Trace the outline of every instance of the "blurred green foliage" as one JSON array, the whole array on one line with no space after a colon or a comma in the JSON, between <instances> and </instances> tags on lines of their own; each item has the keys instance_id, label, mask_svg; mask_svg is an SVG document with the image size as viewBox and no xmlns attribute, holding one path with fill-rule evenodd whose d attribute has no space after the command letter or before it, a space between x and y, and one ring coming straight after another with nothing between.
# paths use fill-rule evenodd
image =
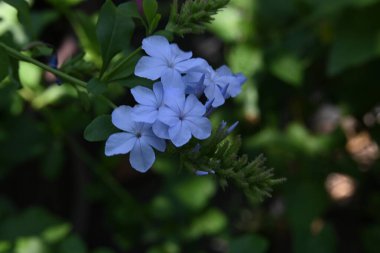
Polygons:
<instances>
[{"instance_id":1,"label":"blurred green foliage","mask_svg":"<svg viewBox=\"0 0 380 253\"><path fill-rule=\"evenodd\" d=\"M25 62L11 68L20 73L20 81L7 77L8 70L0 69L0 123L0 252L33 253L80 253L84 252L101 253L125 252L173 253L186 252L197 253L294 252L328 253L332 252L375 253L379 251L380 228L380 179L377 143L380 137L379 113L380 25L380 0L232 0L227 8L217 15L207 34L179 42L193 48L212 39L223 45L217 53L235 72L243 72L248 78L242 95L214 115L214 119L240 120L238 130L242 137L244 151L253 157L263 152L268 158L268 164L289 180L275 190L272 198L259 205L250 202L236 189L219 190L213 176L197 177L178 170L179 158L167 155L160 157L152 171L145 175L134 174L125 157L104 158L102 144L86 143L82 136L83 130L96 115L110 114L107 104L72 86L46 83L42 70ZM19 49L36 39L47 40L57 48L67 34L74 34L80 47L87 53L62 66L64 71L82 79L94 78L94 70L111 61L114 52L103 53L108 41L103 41L101 49L96 42L100 36L95 31L99 8L87 8L89 1L71 0L30 1L31 11L23 1L0 1L0 35L8 34ZM119 103L131 102L130 96L122 89L141 80L131 79L132 70L127 63L108 79L106 70L104 74L109 89L105 93ZM169 3L160 1L158 12L167 20ZM124 17L120 11L110 8L110 22ZM333 173L349 177L352 181L335 181L330 188ZM124 55L134 47L117 37ZM157 15L154 6L146 14L152 27ZM94 79L93 94L105 92L99 83ZM217 47L217 43L203 49L204 54ZM99 123L109 127L109 119L98 119ZM147 31L138 26L137 38ZM104 139L104 133L98 133L97 140ZM57 29L61 34L59 38L53 38ZM19 6L19 13L11 6ZM0 60L5 58L0 50ZM349 195L346 189L353 189Z\"/></svg>"}]
</instances>

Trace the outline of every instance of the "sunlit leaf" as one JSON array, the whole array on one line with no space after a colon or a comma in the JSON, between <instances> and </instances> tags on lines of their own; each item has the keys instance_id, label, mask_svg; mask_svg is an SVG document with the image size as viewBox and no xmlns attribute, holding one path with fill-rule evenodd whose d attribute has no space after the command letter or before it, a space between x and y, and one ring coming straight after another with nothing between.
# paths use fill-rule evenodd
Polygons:
<instances>
[{"instance_id":1,"label":"sunlit leaf","mask_svg":"<svg viewBox=\"0 0 380 253\"><path fill-rule=\"evenodd\" d=\"M47 245L39 238L37 237L28 237L26 238L21 238L16 241L15 249L15 253L48 253Z\"/></svg>"},{"instance_id":2,"label":"sunlit leaf","mask_svg":"<svg viewBox=\"0 0 380 253\"><path fill-rule=\"evenodd\" d=\"M5 2L17 9L18 13L18 18L21 24L22 23L25 27L25 32L30 36L28 37L34 38L35 35L31 32L33 32L30 14L29 5L27 1L23 0L4 0L4 2Z\"/></svg>"},{"instance_id":3,"label":"sunlit leaf","mask_svg":"<svg viewBox=\"0 0 380 253\"><path fill-rule=\"evenodd\" d=\"M69 234L71 229L71 225L66 223L64 223L54 226L52 226L43 231L42 236L45 241L49 243L56 243L64 239Z\"/></svg>"}]
</instances>

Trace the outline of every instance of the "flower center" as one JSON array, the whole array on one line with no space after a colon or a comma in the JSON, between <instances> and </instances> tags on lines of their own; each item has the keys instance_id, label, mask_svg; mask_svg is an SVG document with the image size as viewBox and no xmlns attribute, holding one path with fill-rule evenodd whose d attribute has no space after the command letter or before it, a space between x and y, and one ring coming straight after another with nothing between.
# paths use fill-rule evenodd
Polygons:
<instances>
[{"instance_id":1,"label":"flower center","mask_svg":"<svg viewBox=\"0 0 380 253\"><path fill-rule=\"evenodd\" d=\"M139 132L136 133L136 138L141 138L142 136L143 135Z\"/></svg>"}]
</instances>

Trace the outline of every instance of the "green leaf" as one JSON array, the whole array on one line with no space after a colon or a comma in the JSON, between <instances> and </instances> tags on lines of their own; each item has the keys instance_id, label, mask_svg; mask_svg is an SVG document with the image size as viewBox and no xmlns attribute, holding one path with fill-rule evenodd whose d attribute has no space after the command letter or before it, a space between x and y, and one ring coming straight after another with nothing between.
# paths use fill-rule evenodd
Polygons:
<instances>
[{"instance_id":1,"label":"green leaf","mask_svg":"<svg viewBox=\"0 0 380 253\"><path fill-rule=\"evenodd\" d=\"M22 23L23 24L25 28L25 32L27 33L29 37L33 38L34 37L33 32L34 31L32 25L31 19L29 11L29 5L27 1L23 0L4 0L4 2L5 2L17 9L18 13L18 18L21 24Z\"/></svg>"},{"instance_id":2,"label":"green leaf","mask_svg":"<svg viewBox=\"0 0 380 253\"><path fill-rule=\"evenodd\" d=\"M158 25L160 20L161 20L161 16L160 14L156 14L151 23L149 28L149 32L150 34L154 32L153 31L157 28Z\"/></svg>"},{"instance_id":3,"label":"green leaf","mask_svg":"<svg viewBox=\"0 0 380 253\"><path fill-rule=\"evenodd\" d=\"M107 77L109 78L105 78L107 82L114 82L116 81L125 79L131 77L134 72L134 71L136 64L141 57L141 55L137 54L129 59L129 60L125 62L116 68L112 70L112 75L108 76L106 71L105 77Z\"/></svg>"},{"instance_id":4,"label":"green leaf","mask_svg":"<svg viewBox=\"0 0 380 253\"><path fill-rule=\"evenodd\" d=\"M0 71L0 82L3 81L8 74L9 63L9 59L7 54L1 47L0 50L0 66L1 64Z\"/></svg>"},{"instance_id":5,"label":"green leaf","mask_svg":"<svg viewBox=\"0 0 380 253\"><path fill-rule=\"evenodd\" d=\"M124 14L125 15L135 18L141 18L138 9L137 4L134 2L125 2L127 3L123 3L118 6L118 10Z\"/></svg>"},{"instance_id":6,"label":"green leaf","mask_svg":"<svg viewBox=\"0 0 380 253\"><path fill-rule=\"evenodd\" d=\"M284 55L272 62L271 69L272 73L278 77L280 79L288 83L293 85L298 86L301 84L303 77L303 69L304 69L303 65L300 61L300 60L291 55Z\"/></svg>"},{"instance_id":7,"label":"green leaf","mask_svg":"<svg viewBox=\"0 0 380 253\"><path fill-rule=\"evenodd\" d=\"M77 11L73 13L68 12L68 16L70 21L86 54L90 56L90 59L94 60L100 66L100 47L97 41L96 27L91 17L86 14L79 11Z\"/></svg>"},{"instance_id":8,"label":"green leaf","mask_svg":"<svg viewBox=\"0 0 380 253\"><path fill-rule=\"evenodd\" d=\"M328 75L334 75L338 74L348 68L357 66L368 61L376 56L380 55L380 48L376 45L378 45L380 41L377 37L375 33L346 30L345 32L338 33L337 37L332 47L328 63Z\"/></svg>"},{"instance_id":9,"label":"green leaf","mask_svg":"<svg viewBox=\"0 0 380 253\"><path fill-rule=\"evenodd\" d=\"M85 0L46 0L49 2L54 5L58 7L67 7L71 6L76 5L84 1Z\"/></svg>"},{"instance_id":10,"label":"green leaf","mask_svg":"<svg viewBox=\"0 0 380 253\"><path fill-rule=\"evenodd\" d=\"M198 210L202 208L207 204L209 199L215 194L216 188L215 181L210 178L206 177L195 177L185 180L187 181L178 182L174 189L174 195L178 200L180 202L189 209L194 210Z\"/></svg>"},{"instance_id":11,"label":"green leaf","mask_svg":"<svg viewBox=\"0 0 380 253\"><path fill-rule=\"evenodd\" d=\"M148 22L149 26L151 26L151 24L156 15L158 7L158 4L156 0L144 0L143 3L143 8L145 16Z\"/></svg>"},{"instance_id":12,"label":"green leaf","mask_svg":"<svg viewBox=\"0 0 380 253\"><path fill-rule=\"evenodd\" d=\"M55 226L52 226L46 229L42 234L43 240L51 244L56 243L62 240L69 234L71 229L71 225L67 223L63 223Z\"/></svg>"},{"instance_id":13,"label":"green leaf","mask_svg":"<svg viewBox=\"0 0 380 253\"><path fill-rule=\"evenodd\" d=\"M268 248L268 241L260 236L256 235L245 235L231 240L230 247L230 253L263 253L267 252Z\"/></svg>"},{"instance_id":14,"label":"green leaf","mask_svg":"<svg viewBox=\"0 0 380 253\"><path fill-rule=\"evenodd\" d=\"M15 240L20 237L24 237L36 235L41 233L50 227L55 226L62 224L61 221L45 210L37 207L31 207L33 208L28 208L18 214L14 214L1 222L0 225L0 237L4 240Z\"/></svg>"},{"instance_id":15,"label":"green leaf","mask_svg":"<svg viewBox=\"0 0 380 253\"><path fill-rule=\"evenodd\" d=\"M61 253L73 253L71 252L80 253L85 253L87 252L86 247L82 240L77 236L75 235L71 235L60 244L58 252Z\"/></svg>"},{"instance_id":16,"label":"green leaf","mask_svg":"<svg viewBox=\"0 0 380 253\"><path fill-rule=\"evenodd\" d=\"M39 238L37 237L28 237L24 238L20 238L16 241L15 250L14 252L17 253L48 253L47 245Z\"/></svg>"},{"instance_id":17,"label":"green leaf","mask_svg":"<svg viewBox=\"0 0 380 253\"><path fill-rule=\"evenodd\" d=\"M204 213L198 216L193 220L192 221L190 226L186 227L186 235L190 238L195 239L193 238L198 238L205 235L211 235L216 234L220 232L226 227L227 223L227 219L225 215L220 211L217 209L212 208L208 210Z\"/></svg>"},{"instance_id":18,"label":"green leaf","mask_svg":"<svg viewBox=\"0 0 380 253\"><path fill-rule=\"evenodd\" d=\"M86 140L91 142L102 141L106 140L110 135L118 131L116 127L113 126L110 115L101 115L94 119L86 128L84 132L84 137Z\"/></svg>"},{"instance_id":19,"label":"green leaf","mask_svg":"<svg viewBox=\"0 0 380 253\"><path fill-rule=\"evenodd\" d=\"M107 90L107 88L106 84L97 79L92 79L88 82L87 87L88 92L89 92L95 95L99 95L103 93Z\"/></svg>"},{"instance_id":20,"label":"green leaf","mask_svg":"<svg viewBox=\"0 0 380 253\"><path fill-rule=\"evenodd\" d=\"M151 88L153 83L152 81L144 78L133 76L131 76L131 77L124 79L117 80L118 83L121 83L119 84L125 87L132 88L133 88L140 85L141 86L143 86Z\"/></svg>"},{"instance_id":21,"label":"green leaf","mask_svg":"<svg viewBox=\"0 0 380 253\"><path fill-rule=\"evenodd\" d=\"M337 28L336 38L333 42L328 61L328 74L332 76L336 75L349 68L358 66L380 56L380 25L378 21L378 15L380 8L378 7L357 11L353 11L345 16L338 25Z\"/></svg>"},{"instance_id":22,"label":"green leaf","mask_svg":"<svg viewBox=\"0 0 380 253\"><path fill-rule=\"evenodd\" d=\"M124 8L118 8L109 0L107 0L103 6L100 11L99 17L96 29L97 38L100 45L103 62L101 73L101 76L107 68L113 57L118 53L129 48L130 44L130 40L134 29L134 24L131 17L128 13L123 12Z\"/></svg>"}]
</instances>

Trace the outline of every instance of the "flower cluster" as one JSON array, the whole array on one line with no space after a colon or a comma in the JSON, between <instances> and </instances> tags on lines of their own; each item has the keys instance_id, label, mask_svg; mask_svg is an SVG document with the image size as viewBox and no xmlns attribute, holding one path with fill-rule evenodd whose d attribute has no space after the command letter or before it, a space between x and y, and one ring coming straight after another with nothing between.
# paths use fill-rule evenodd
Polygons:
<instances>
[{"instance_id":1,"label":"flower cluster","mask_svg":"<svg viewBox=\"0 0 380 253\"><path fill-rule=\"evenodd\" d=\"M161 152L165 151L167 140L178 148L189 142L192 137L201 140L207 139L211 134L211 124L208 118L213 109L222 105L228 98L237 96L241 91L241 86L247 79L241 74L233 74L227 66L223 66L215 70L202 58L192 58L192 53L183 51L175 44L170 44L166 38L161 36L151 36L143 40L142 47L148 56L143 56L136 65L135 75L155 81L152 89L140 86L135 87L131 91L137 103L133 108L126 106L121 106L115 109L112 114L112 123L123 132L113 134L107 139L105 151L107 156L130 153L130 162L133 168L141 172L146 172L153 164L155 160L155 155L153 148Z\"/></svg>"}]
</instances>

